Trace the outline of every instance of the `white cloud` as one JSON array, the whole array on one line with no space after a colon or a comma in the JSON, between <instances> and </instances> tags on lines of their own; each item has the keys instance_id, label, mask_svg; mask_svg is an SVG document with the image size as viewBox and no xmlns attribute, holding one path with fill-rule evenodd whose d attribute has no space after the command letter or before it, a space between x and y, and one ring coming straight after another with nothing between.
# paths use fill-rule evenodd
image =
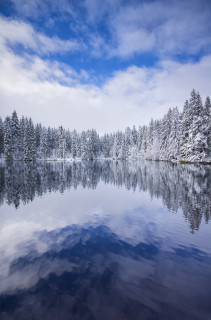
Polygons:
<instances>
[{"instance_id":1,"label":"white cloud","mask_svg":"<svg viewBox=\"0 0 211 320\"><path fill-rule=\"evenodd\" d=\"M48 18L52 16L52 14L56 15L63 16L69 15L74 17L75 13L70 2L67 0L62 0L58 1L52 0L35 0L31 1L19 0L11 0L16 10L20 15L28 18L29 17L34 19L38 19L41 17Z\"/></svg>"},{"instance_id":2,"label":"white cloud","mask_svg":"<svg viewBox=\"0 0 211 320\"><path fill-rule=\"evenodd\" d=\"M121 26L117 32L117 39L118 44L116 48L109 49L108 53L109 57L115 56L126 57L128 58L136 53L142 53L147 51L151 51L154 48L155 44L155 38L153 34L154 33L150 33L143 29L135 29L130 30L127 26Z\"/></svg>"},{"instance_id":3,"label":"white cloud","mask_svg":"<svg viewBox=\"0 0 211 320\"><path fill-rule=\"evenodd\" d=\"M211 31L211 3L207 0L192 0L190 5L190 0L176 1L159 0L151 1L139 1L107 0L103 1L91 0L85 0L79 3L66 0L54 1L56 0L35 0L29 3L23 0L11 0L16 10L16 15L26 18L30 18L37 23L42 22L48 28L57 23L62 21L68 24L71 31L86 42L86 48L90 48L88 54L97 57L103 56L108 58L119 57L126 59L131 58L134 54L149 53L159 56L166 55L173 56L183 54L200 54L203 52L210 53L211 45L211 39L210 35ZM85 49L85 47L73 40L63 41L57 38L52 39L38 34L34 35L29 25L21 25L27 30L27 35L21 29L17 22L14 26L18 28L19 39L31 46L34 50L36 48L40 53L65 51L80 49Z\"/></svg>"},{"instance_id":4,"label":"white cloud","mask_svg":"<svg viewBox=\"0 0 211 320\"><path fill-rule=\"evenodd\" d=\"M73 41L67 40L65 41L55 37L50 38L45 35L41 33L36 32L31 25L27 23L14 20L10 20L0 17L0 41L3 46L7 44L12 45L22 45L26 49L30 49L39 54L46 54L58 52L60 53L70 51L74 51L79 49L80 47L76 40L71 40Z\"/></svg>"},{"instance_id":5,"label":"white cloud","mask_svg":"<svg viewBox=\"0 0 211 320\"><path fill-rule=\"evenodd\" d=\"M207 1L192 1L190 7L190 2L186 0L182 2L174 1L169 2L164 0L158 1L135 3L120 7L117 13L110 15L110 29L113 39L113 46L110 51L110 56L119 56L125 58L129 57L136 53L151 52L158 55L167 54L171 55L184 54L197 54L202 50L210 50L211 44L210 32L211 34L210 3Z\"/></svg>"},{"instance_id":6,"label":"white cloud","mask_svg":"<svg viewBox=\"0 0 211 320\"><path fill-rule=\"evenodd\" d=\"M35 122L41 122L46 125L57 126L61 124L68 128L81 130L95 127L100 133L123 129L128 125L147 124L151 117L160 118L169 108L176 105L181 109L184 103L193 87L200 91L203 98L210 94L211 56L205 57L196 63L181 64L169 60L161 62L154 68L141 68L132 66L123 71L116 72L101 88L91 84L81 84L81 78L90 76L83 70L80 75L66 65L41 59L35 56L17 56L1 42L0 53L0 87L1 115L4 117L16 109L19 115L31 116Z\"/></svg>"}]
</instances>

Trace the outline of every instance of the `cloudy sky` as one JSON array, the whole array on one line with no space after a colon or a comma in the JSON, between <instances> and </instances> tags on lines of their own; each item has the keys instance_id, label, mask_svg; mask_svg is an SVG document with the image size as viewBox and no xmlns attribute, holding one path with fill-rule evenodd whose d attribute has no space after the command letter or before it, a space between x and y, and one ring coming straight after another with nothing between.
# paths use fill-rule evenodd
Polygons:
<instances>
[{"instance_id":1,"label":"cloudy sky","mask_svg":"<svg viewBox=\"0 0 211 320\"><path fill-rule=\"evenodd\" d=\"M137 0L35 0L31 1L21 0L0 0L0 96L1 114L3 118L15 109L19 115L31 116L35 122L41 122L45 125L56 126L62 125L67 128L80 130L94 127L101 133L123 129L127 126L147 124L151 117L158 119L171 107L177 106L181 110L193 87L200 92L203 100L211 93L211 0L151 0L147 1Z\"/></svg>"}]
</instances>

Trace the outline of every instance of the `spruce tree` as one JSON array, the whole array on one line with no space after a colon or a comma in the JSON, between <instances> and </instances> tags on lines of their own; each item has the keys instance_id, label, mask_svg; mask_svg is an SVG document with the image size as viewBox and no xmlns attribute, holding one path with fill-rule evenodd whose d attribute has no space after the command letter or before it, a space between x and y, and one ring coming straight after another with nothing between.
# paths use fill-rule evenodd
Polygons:
<instances>
[{"instance_id":1,"label":"spruce tree","mask_svg":"<svg viewBox=\"0 0 211 320\"><path fill-rule=\"evenodd\" d=\"M203 111L203 107L201 98L199 93L196 93L194 89L191 93L190 103L191 109L191 121L189 133L189 142L187 147L188 149L188 159L192 161L200 160L204 159L206 146L205 145L205 139L203 129L203 123L204 125L203 116L204 116Z\"/></svg>"},{"instance_id":2,"label":"spruce tree","mask_svg":"<svg viewBox=\"0 0 211 320\"><path fill-rule=\"evenodd\" d=\"M58 131L59 139L59 157L64 160L65 160L66 156L66 145L65 134L64 130L62 126L60 126Z\"/></svg>"},{"instance_id":3,"label":"spruce tree","mask_svg":"<svg viewBox=\"0 0 211 320\"><path fill-rule=\"evenodd\" d=\"M123 136L122 138L121 147L120 149L119 156L118 156L120 160L125 160L127 156L126 151L126 146L125 137Z\"/></svg>"},{"instance_id":4,"label":"spruce tree","mask_svg":"<svg viewBox=\"0 0 211 320\"><path fill-rule=\"evenodd\" d=\"M183 111L180 117L180 159L182 160L186 160L188 156L188 148L190 131L191 119L192 117L191 112L191 108L189 104L188 100L186 100L183 109Z\"/></svg>"},{"instance_id":5,"label":"spruce tree","mask_svg":"<svg viewBox=\"0 0 211 320\"><path fill-rule=\"evenodd\" d=\"M40 138L40 150L41 158L45 160L47 156L47 135L46 128L42 128L42 130Z\"/></svg>"},{"instance_id":6,"label":"spruce tree","mask_svg":"<svg viewBox=\"0 0 211 320\"><path fill-rule=\"evenodd\" d=\"M87 153L86 138L86 132L84 131L82 131L81 136L81 141L80 139L81 143L81 156L82 160L86 160L87 158Z\"/></svg>"},{"instance_id":7,"label":"spruce tree","mask_svg":"<svg viewBox=\"0 0 211 320\"><path fill-rule=\"evenodd\" d=\"M36 150L35 133L34 126L32 121L31 118L30 119L26 121L26 125L24 135L24 161L32 161L36 160Z\"/></svg>"},{"instance_id":8,"label":"spruce tree","mask_svg":"<svg viewBox=\"0 0 211 320\"><path fill-rule=\"evenodd\" d=\"M73 159L75 159L77 155L77 133L75 129L72 134L71 149L71 151Z\"/></svg>"},{"instance_id":9,"label":"spruce tree","mask_svg":"<svg viewBox=\"0 0 211 320\"><path fill-rule=\"evenodd\" d=\"M179 145L180 133L179 129L180 125L179 120L179 112L177 108L178 107L176 107L172 109L171 120L171 125L169 137L168 141L168 145L167 156L168 160L177 160L179 157Z\"/></svg>"},{"instance_id":10,"label":"spruce tree","mask_svg":"<svg viewBox=\"0 0 211 320\"><path fill-rule=\"evenodd\" d=\"M160 156L160 125L159 121L154 121L153 132L153 136L152 153L152 159L155 160L159 160Z\"/></svg>"},{"instance_id":11,"label":"spruce tree","mask_svg":"<svg viewBox=\"0 0 211 320\"><path fill-rule=\"evenodd\" d=\"M20 159L23 160L24 160L24 141L26 126L27 121L23 116L20 120Z\"/></svg>"},{"instance_id":12,"label":"spruce tree","mask_svg":"<svg viewBox=\"0 0 211 320\"><path fill-rule=\"evenodd\" d=\"M1 158L4 152L4 124L0 116L0 156Z\"/></svg>"},{"instance_id":13,"label":"spruce tree","mask_svg":"<svg viewBox=\"0 0 211 320\"><path fill-rule=\"evenodd\" d=\"M147 145L146 154L146 158L151 159L152 159L152 155L153 139L153 133L154 125L154 121L152 118L147 129L146 143Z\"/></svg>"},{"instance_id":14,"label":"spruce tree","mask_svg":"<svg viewBox=\"0 0 211 320\"><path fill-rule=\"evenodd\" d=\"M11 118L8 116L7 116L4 123L4 149L5 161L8 162L12 162L13 160L13 152L14 152L13 148L13 144L11 124Z\"/></svg>"},{"instance_id":15,"label":"spruce tree","mask_svg":"<svg viewBox=\"0 0 211 320\"><path fill-rule=\"evenodd\" d=\"M36 124L35 129L35 141L36 153L36 157L38 157L41 155L39 154L40 150L41 136L42 132L42 125L40 124Z\"/></svg>"},{"instance_id":16,"label":"spruce tree","mask_svg":"<svg viewBox=\"0 0 211 320\"><path fill-rule=\"evenodd\" d=\"M211 102L209 97L207 97L205 101L204 110L204 129L206 140L206 142L207 148L205 152L206 156L204 157L207 157L210 161L211 155Z\"/></svg>"},{"instance_id":17,"label":"spruce tree","mask_svg":"<svg viewBox=\"0 0 211 320\"><path fill-rule=\"evenodd\" d=\"M11 121L12 141L13 139L13 155L14 159L20 159L21 155L21 138L20 125L18 117L16 112L15 110L12 114Z\"/></svg>"}]
</instances>

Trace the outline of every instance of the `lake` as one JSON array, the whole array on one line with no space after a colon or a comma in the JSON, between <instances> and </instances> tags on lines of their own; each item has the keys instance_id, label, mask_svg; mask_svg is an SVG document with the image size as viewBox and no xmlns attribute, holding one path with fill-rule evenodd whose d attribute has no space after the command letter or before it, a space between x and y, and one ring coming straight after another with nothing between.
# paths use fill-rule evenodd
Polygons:
<instances>
[{"instance_id":1,"label":"lake","mask_svg":"<svg viewBox=\"0 0 211 320\"><path fill-rule=\"evenodd\" d=\"M13 319L19 320L42 319L74 319L99 320L172 319L211 319L211 165L175 164L167 162L137 161L101 161L79 162L69 162L23 163L17 162L10 166L0 166L0 320Z\"/></svg>"}]
</instances>

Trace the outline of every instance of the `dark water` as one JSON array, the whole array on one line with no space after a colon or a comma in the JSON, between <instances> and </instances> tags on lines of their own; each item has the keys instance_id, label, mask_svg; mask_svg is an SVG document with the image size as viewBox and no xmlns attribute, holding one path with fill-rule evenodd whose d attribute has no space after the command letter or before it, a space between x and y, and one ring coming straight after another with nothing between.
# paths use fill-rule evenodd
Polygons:
<instances>
[{"instance_id":1,"label":"dark water","mask_svg":"<svg viewBox=\"0 0 211 320\"><path fill-rule=\"evenodd\" d=\"M211 167L203 165L180 165L163 162L120 162L98 162L51 163L27 164L17 163L9 167L0 166L0 319L28 320L33 319L85 319L95 320L126 319L130 320L141 319L211 319Z\"/></svg>"}]
</instances>

